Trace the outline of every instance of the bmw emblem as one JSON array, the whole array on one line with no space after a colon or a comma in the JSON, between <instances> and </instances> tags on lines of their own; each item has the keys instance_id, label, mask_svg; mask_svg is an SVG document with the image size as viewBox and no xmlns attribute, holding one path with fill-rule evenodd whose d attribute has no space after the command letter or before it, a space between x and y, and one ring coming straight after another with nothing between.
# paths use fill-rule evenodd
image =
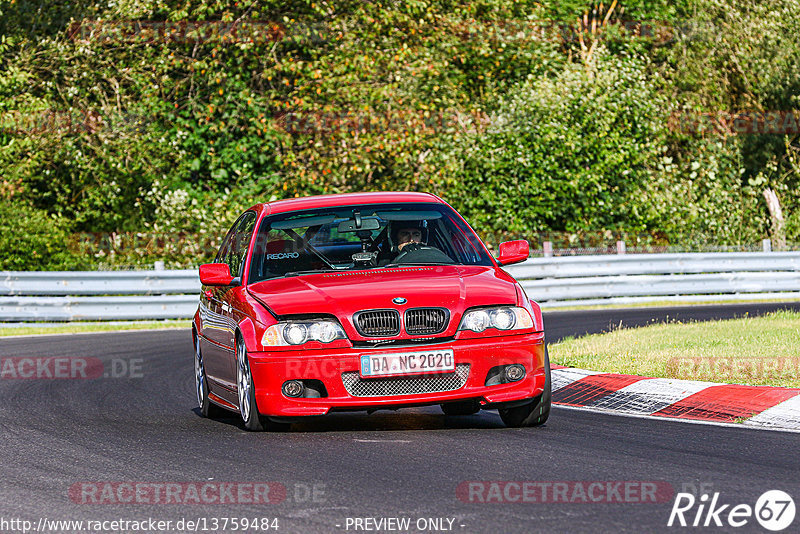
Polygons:
<instances>
[{"instance_id":1,"label":"bmw emblem","mask_svg":"<svg viewBox=\"0 0 800 534\"><path fill-rule=\"evenodd\" d=\"M407 299L402 297L397 297L393 299L392 302L398 305L401 305L406 303L407 301Z\"/></svg>"}]
</instances>

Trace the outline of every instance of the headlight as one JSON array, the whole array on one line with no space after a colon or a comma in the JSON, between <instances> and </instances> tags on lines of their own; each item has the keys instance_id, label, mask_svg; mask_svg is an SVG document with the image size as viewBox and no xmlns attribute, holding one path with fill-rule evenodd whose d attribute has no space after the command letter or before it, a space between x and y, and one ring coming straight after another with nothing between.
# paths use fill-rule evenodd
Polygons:
<instances>
[{"instance_id":1,"label":"headlight","mask_svg":"<svg viewBox=\"0 0 800 534\"><path fill-rule=\"evenodd\" d=\"M308 338L308 327L303 323L291 323L284 326L283 333L283 338L289 345L298 345L304 343Z\"/></svg>"},{"instance_id":2,"label":"headlight","mask_svg":"<svg viewBox=\"0 0 800 534\"><path fill-rule=\"evenodd\" d=\"M328 321L323 321L319 322L316 322L311 325L308 330L308 335L310 339L317 340L323 343L328 343L336 339L338 334L341 329L338 324Z\"/></svg>"},{"instance_id":3,"label":"headlight","mask_svg":"<svg viewBox=\"0 0 800 534\"><path fill-rule=\"evenodd\" d=\"M470 330L476 332L482 332L488 328L495 328L499 330L518 330L529 329L533 327L533 321L530 314L526 309L518 307L495 307L491 308L485 308L468 311L462 318L459 330Z\"/></svg>"},{"instance_id":4,"label":"headlight","mask_svg":"<svg viewBox=\"0 0 800 534\"><path fill-rule=\"evenodd\" d=\"M310 341L317 341L323 343L329 343L337 339L345 339L346 335L341 327L335 320L310 320L308 321L291 321L281 322L271 326L267 329L262 338L262 346L292 346L301 345Z\"/></svg>"}]
</instances>

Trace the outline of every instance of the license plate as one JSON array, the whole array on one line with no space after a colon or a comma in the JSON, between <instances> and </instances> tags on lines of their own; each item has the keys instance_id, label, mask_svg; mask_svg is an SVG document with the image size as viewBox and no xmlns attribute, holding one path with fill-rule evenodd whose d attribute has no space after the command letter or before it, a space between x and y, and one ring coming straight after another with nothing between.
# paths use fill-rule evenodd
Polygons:
<instances>
[{"instance_id":1,"label":"license plate","mask_svg":"<svg viewBox=\"0 0 800 534\"><path fill-rule=\"evenodd\" d=\"M385 354L369 354L361 355L361 377L372 377L392 375L403 375L433 373L455 371L454 354L452 349L435 350L416 352Z\"/></svg>"}]
</instances>

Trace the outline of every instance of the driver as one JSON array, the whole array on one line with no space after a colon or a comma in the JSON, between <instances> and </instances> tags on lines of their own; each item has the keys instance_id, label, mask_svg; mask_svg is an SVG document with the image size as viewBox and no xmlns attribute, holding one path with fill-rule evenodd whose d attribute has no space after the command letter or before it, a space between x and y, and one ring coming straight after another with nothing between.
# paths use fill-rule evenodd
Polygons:
<instances>
[{"instance_id":1,"label":"driver","mask_svg":"<svg viewBox=\"0 0 800 534\"><path fill-rule=\"evenodd\" d=\"M421 223L414 224L414 223L400 225L394 233L393 237L396 244L397 242L397 251L400 252L406 247L413 244L423 244L423 231L426 221L421 221ZM412 247L407 250L410 250L418 247Z\"/></svg>"},{"instance_id":2,"label":"driver","mask_svg":"<svg viewBox=\"0 0 800 534\"><path fill-rule=\"evenodd\" d=\"M428 237L427 221L423 220L417 221L394 221L390 222L390 238L393 245L392 249L395 255L416 250L425 245Z\"/></svg>"},{"instance_id":3,"label":"driver","mask_svg":"<svg viewBox=\"0 0 800 534\"><path fill-rule=\"evenodd\" d=\"M428 263L449 264L454 263L452 259L437 248L427 245L429 234L428 222L424 220L411 220L407 221L390 221L389 236L392 246L391 250L395 257L390 263Z\"/></svg>"}]
</instances>

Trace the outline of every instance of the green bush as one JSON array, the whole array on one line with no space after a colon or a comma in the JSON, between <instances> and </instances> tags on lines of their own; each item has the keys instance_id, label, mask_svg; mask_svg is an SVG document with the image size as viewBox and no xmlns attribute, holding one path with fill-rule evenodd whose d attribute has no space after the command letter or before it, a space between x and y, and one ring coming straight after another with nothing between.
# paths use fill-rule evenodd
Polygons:
<instances>
[{"instance_id":1,"label":"green bush","mask_svg":"<svg viewBox=\"0 0 800 534\"><path fill-rule=\"evenodd\" d=\"M0 255L0 270L74 270L84 268L88 263L71 250L71 237L65 220L48 215L45 211L33 209L18 202L12 203L0 200Z\"/></svg>"},{"instance_id":2,"label":"green bush","mask_svg":"<svg viewBox=\"0 0 800 534\"><path fill-rule=\"evenodd\" d=\"M791 109L799 105L800 47L794 35L800 22L800 1L624 0L617 4L607 27L585 39L598 43L590 60L575 36L562 28L587 11L602 20L608 7L582 0L556 2L489 0L451 1L203 0L188 3L176 0L76 0L39 8L26 1L0 3L0 200L52 219L52 227L77 234L67 252L94 266L144 265L163 259L170 266L193 265L206 260L236 214L254 202L313 194L374 190L418 190L436 192L462 210L480 233L496 235L601 235L604 242L622 235L657 235L660 243L731 244L756 241L770 233L762 189L772 187L782 201L789 239L800 235L800 149L795 136L694 136L668 129L673 112ZM275 22L275 32L258 41L83 39L82 24L95 21L154 21ZM636 20L653 29L673 30L670 39L636 37L616 23Z\"/></svg>"},{"instance_id":3,"label":"green bush","mask_svg":"<svg viewBox=\"0 0 800 534\"><path fill-rule=\"evenodd\" d=\"M687 36L666 51L665 75L670 79L672 90L671 97L688 113L702 112L757 113L797 111L800 107L800 42L795 37L800 21L800 0L775 0L770 2L693 0L696 7ZM720 193L729 187L735 197L740 190L747 199L745 204L733 200L726 214L720 209L721 219L714 213L699 213L697 222L708 228L726 227L719 239L726 240L733 234L746 228L744 239L768 235L767 209L761 194L766 187L778 191L785 217L793 221L800 210L800 168L797 155L800 150L800 139L796 130L785 135L779 133L735 135L711 133L724 147L720 150L698 140L680 145L676 153L684 161L702 162L710 153L728 152L722 159L738 159L734 165L722 164L712 181L721 182ZM734 223L730 219L740 219L743 223Z\"/></svg>"},{"instance_id":4,"label":"green bush","mask_svg":"<svg viewBox=\"0 0 800 534\"><path fill-rule=\"evenodd\" d=\"M744 170L741 152L742 139L731 137L726 139L709 138L687 139L682 151L671 149L668 156L660 160L658 170L644 188L642 201L648 208L653 226L659 228L668 236L673 244L687 248L715 245L755 245L767 234L767 221L759 191L742 180Z\"/></svg>"},{"instance_id":5,"label":"green bush","mask_svg":"<svg viewBox=\"0 0 800 534\"><path fill-rule=\"evenodd\" d=\"M666 150L666 122L663 116L664 103L655 83L647 77L648 64L642 57L611 56L600 48L594 69L571 63L555 76L538 78L510 90L491 117L487 129L458 137L450 148L453 158L461 158L453 187L455 204L484 231L522 233L549 230L570 232L601 229L644 230L648 225L648 211L638 200L642 189L652 176L656 165Z\"/></svg>"}]
</instances>

